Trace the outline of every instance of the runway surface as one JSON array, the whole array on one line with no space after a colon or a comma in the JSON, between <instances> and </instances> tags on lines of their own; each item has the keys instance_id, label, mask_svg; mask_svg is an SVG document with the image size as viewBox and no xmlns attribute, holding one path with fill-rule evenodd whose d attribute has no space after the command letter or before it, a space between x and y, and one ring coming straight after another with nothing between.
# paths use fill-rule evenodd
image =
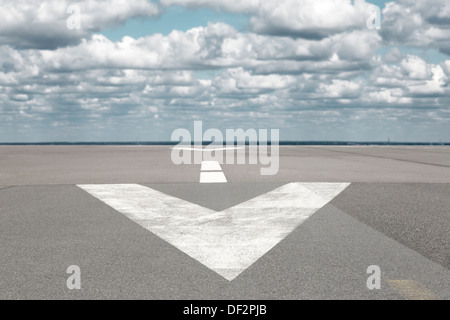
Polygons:
<instances>
[{"instance_id":1,"label":"runway surface","mask_svg":"<svg viewBox=\"0 0 450 320\"><path fill-rule=\"evenodd\" d=\"M214 163L174 165L171 160L172 146L0 146L0 299L343 299L450 299L450 148L437 146L354 146L350 147L318 146L280 146L279 174L264 176L260 175L261 164L220 164ZM72 265L80 266L81 289L69 290L67 268ZM380 269L380 288L369 289L373 276L370 265Z\"/></svg>"}]
</instances>

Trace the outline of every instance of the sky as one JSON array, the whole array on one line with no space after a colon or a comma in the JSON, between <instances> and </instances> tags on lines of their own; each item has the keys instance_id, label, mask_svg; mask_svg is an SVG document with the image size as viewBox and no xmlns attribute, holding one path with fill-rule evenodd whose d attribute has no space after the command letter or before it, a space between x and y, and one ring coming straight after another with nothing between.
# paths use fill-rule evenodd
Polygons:
<instances>
[{"instance_id":1,"label":"sky","mask_svg":"<svg viewBox=\"0 0 450 320\"><path fill-rule=\"evenodd\" d=\"M335 0L154 0L34 0L0 1L0 142L41 142L170 141L172 132L179 128L193 129L194 121L203 121L203 129L280 129L280 140L315 141L450 142L450 0L399 0L395 1ZM375 12L373 5L379 6L381 15L379 29L369 27Z\"/></svg>"}]
</instances>

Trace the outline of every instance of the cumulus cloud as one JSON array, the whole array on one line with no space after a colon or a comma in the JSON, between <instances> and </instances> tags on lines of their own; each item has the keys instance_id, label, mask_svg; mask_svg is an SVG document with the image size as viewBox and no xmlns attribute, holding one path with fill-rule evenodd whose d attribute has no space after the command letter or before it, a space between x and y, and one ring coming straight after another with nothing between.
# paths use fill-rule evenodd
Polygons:
<instances>
[{"instance_id":1,"label":"cumulus cloud","mask_svg":"<svg viewBox=\"0 0 450 320\"><path fill-rule=\"evenodd\" d=\"M160 137L170 137L171 130L197 118L226 126L253 126L285 128L287 132L301 126L318 135L318 128L345 130L350 122L367 123L373 121L409 122L412 128L419 117L444 124L450 113L450 60L435 64L411 53L402 54L399 48L404 44L445 49L446 5L441 11L429 8L425 3L402 0L387 5L381 31L366 28L366 1L271 1L161 0L161 6L182 5L188 8L205 7L250 15L250 30L240 31L225 23L212 23L187 30L174 30L166 35L156 33L135 39L131 33L116 42L97 32L108 26L119 24L138 16L153 17L159 13L157 6L148 1L140 0L107 2L90 0L75 2L66 0L55 2L48 0L39 2L16 1L1 7L0 16L4 22L0 27L0 115L3 121L0 133L14 132L18 134L65 131L67 139L83 140L82 131L90 132L89 141L120 134L130 138L126 131L147 133L162 130ZM80 4L82 30L70 30L66 27L67 5ZM376 52L388 42L393 47L383 58ZM406 29L407 17L411 18L412 29ZM409 8L411 15L405 15L404 8Z\"/></svg>"},{"instance_id":2,"label":"cumulus cloud","mask_svg":"<svg viewBox=\"0 0 450 320\"><path fill-rule=\"evenodd\" d=\"M391 44L427 48L435 48L446 54L450 54L450 2L446 0L396 0L398 1L388 3L383 11L383 24L380 33L387 44Z\"/></svg>"},{"instance_id":3,"label":"cumulus cloud","mask_svg":"<svg viewBox=\"0 0 450 320\"><path fill-rule=\"evenodd\" d=\"M318 87L317 91L320 95L319 96L320 98L324 97L325 98L335 98L342 99L355 98L359 97L361 93L361 86L357 83L349 81L343 80L339 80L333 79L331 83L325 84L321 83Z\"/></svg>"},{"instance_id":4,"label":"cumulus cloud","mask_svg":"<svg viewBox=\"0 0 450 320\"><path fill-rule=\"evenodd\" d=\"M251 19L251 25L253 30L258 33L299 37L310 39L320 39L335 34L354 29L363 29L366 25L368 5L365 1L357 1L353 4L347 0L326 0L322 1L306 0L284 0L280 1L261 1L255 14Z\"/></svg>"},{"instance_id":5,"label":"cumulus cloud","mask_svg":"<svg viewBox=\"0 0 450 320\"><path fill-rule=\"evenodd\" d=\"M182 105L187 109L202 108L208 110L232 108L260 108L269 110L271 106L288 109L293 106L311 107L315 105L331 105L337 103L358 105L370 101L391 103L411 101L408 96L445 92L446 68L429 64L417 56L407 55L397 65L385 66L374 53L382 40L377 33L368 30L343 33L319 40L299 39L239 32L223 22L184 31L174 31L167 35L156 34L137 39L126 37L115 43L99 33L77 45L50 50L27 50L19 51L9 46L1 46L3 61L0 73L0 83L11 104L28 101L28 105L46 105L45 100L51 99L50 104L66 111L78 107L82 112L119 114L139 111L152 113L144 105L151 105L158 110L158 117L164 118L163 112ZM208 70L218 73L211 79L197 78L195 71ZM361 72L372 73L372 81L354 80Z\"/></svg>"},{"instance_id":6,"label":"cumulus cloud","mask_svg":"<svg viewBox=\"0 0 450 320\"><path fill-rule=\"evenodd\" d=\"M395 48L391 48L384 57L384 61L388 63L397 63L401 60L403 56L399 49L396 46Z\"/></svg>"},{"instance_id":7,"label":"cumulus cloud","mask_svg":"<svg viewBox=\"0 0 450 320\"><path fill-rule=\"evenodd\" d=\"M334 73L355 70L370 69L373 62L373 55L382 39L377 34L369 31L357 31L336 35L317 41L241 33L225 23L216 23L203 27L194 28L184 32L175 30L166 36L158 34L136 39L127 36L120 41L114 42L99 34L93 35L91 39L82 41L79 45L50 50L37 51L33 59L40 61L39 66L46 71L63 72L106 68L168 70L204 70L242 67L259 74L317 72L327 72Z\"/></svg>"},{"instance_id":8,"label":"cumulus cloud","mask_svg":"<svg viewBox=\"0 0 450 320\"><path fill-rule=\"evenodd\" d=\"M230 1L214 0L160 0L161 4L165 6L176 5L184 6L189 8L208 7L218 10L224 10L229 12L251 14L250 24L252 31L262 34L276 35L298 37L309 39L321 39L333 34L339 33L353 29L360 29L365 28L368 15L368 10L371 5L362 0L357 0L353 2L349 0L284 0L272 1L260 0L242 1L234 0Z\"/></svg>"},{"instance_id":9,"label":"cumulus cloud","mask_svg":"<svg viewBox=\"0 0 450 320\"><path fill-rule=\"evenodd\" d=\"M93 32L97 32L107 27L118 25L134 17L153 17L159 14L157 5L145 0L114 0L110 1L102 0L50 0L38 1L18 0L14 1L0 0L0 43L20 48L53 49L79 43L80 39L88 38ZM79 12L79 29L68 28L68 20Z\"/></svg>"}]
</instances>

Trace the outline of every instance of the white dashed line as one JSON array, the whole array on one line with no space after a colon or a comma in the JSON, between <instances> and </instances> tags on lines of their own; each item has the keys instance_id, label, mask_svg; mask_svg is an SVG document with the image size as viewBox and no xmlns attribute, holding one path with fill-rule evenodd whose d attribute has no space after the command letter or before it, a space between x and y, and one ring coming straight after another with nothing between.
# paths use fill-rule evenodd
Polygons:
<instances>
[{"instance_id":1,"label":"white dashed line","mask_svg":"<svg viewBox=\"0 0 450 320\"><path fill-rule=\"evenodd\" d=\"M200 177L200 183L227 183L227 180L223 172L201 172Z\"/></svg>"},{"instance_id":2,"label":"white dashed line","mask_svg":"<svg viewBox=\"0 0 450 320\"><path fill-rule=\"evenodd\" d=\"M227 183L227 180L225 176L219 163L220 162L214 161L202 161L200 177L200 183Z\"/></svg>"},{"instance_id":3,"label":"white dashed line","mask_svg":"<svg viewBox=\"0 0 450 320\"><path fill-rule=\"evenodd\" d=\"M217 161L203 161L201 167L201 171L222 171L222 169L220 165Z\"/></svg>"}]
</instances>

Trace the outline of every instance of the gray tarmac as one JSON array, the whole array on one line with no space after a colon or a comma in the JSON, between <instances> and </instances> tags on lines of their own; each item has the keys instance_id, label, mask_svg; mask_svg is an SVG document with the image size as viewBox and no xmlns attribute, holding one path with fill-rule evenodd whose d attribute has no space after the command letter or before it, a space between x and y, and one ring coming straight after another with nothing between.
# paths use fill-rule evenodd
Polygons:
<instances>
[{"instance_id":1,"label":"gray tarmac","mask_svg":"<svg viewBox=\"0 0 450 320\"><path fill-rule=\"evenodd\" d=\"M170 160L171 147L161 146L0 146L0 299L318 299L450 299L450 148L433 146L403 147L316 147L280 146L280 170L276 176L260 176L260 165L221 165L228 184L199 184L200 165L173 165ZM78 187L77 184L118 184L137 183L205 207L219 211L273 190L289 182L350 182L350 186L307 220L236 278L229 281ZM77 264L81 270L81 290L68 290L66 268ZM368 278L367 267L378 265L381 271L381 289L369 290L365 284Z\"/></svg>"},{"instance_id":2,"label":"gray tarmac","mask_svg":"<svg viewBox=\"0 0 450 320\"><path fill-rule=\"evenodd\" d=\"M118 183L171 183L198 182L200 168L200 164L184 165L174 165L171 161L172 147L166 146L0 146L0 185L28 185ZM293 181L316 182L385 182L450 183L450 146L390 147L374 146L350 147L280 146L279 173L271 176L261 176L260 171L261 165L222 165L228 181L239 182L280 182Z\"/></svg>"}]
</instances>

